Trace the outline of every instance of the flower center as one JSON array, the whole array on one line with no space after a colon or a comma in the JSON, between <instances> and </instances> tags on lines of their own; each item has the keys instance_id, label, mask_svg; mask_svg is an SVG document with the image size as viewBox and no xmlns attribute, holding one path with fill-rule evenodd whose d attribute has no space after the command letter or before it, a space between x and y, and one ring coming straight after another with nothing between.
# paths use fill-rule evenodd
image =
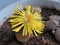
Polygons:
<instances>
[{"instance_id":1,"label":"flower center","mask_svg":"<svg viewBox=\"0 0 60 45\"><path fill-rule=\"evenodd\" d=\"M33 19L33 16L32 15L28 15L27 18L27 20L29 24L32 23Z\"/></svg>"},{"instance_id":2,"label":"flower center","mask_svg":"<svg viewBox=\"0 0 60 45\"><path fill-rule=\"evenodd\" d=\"M31 24L33 20L33 16L31 15L29 15L25 18L24 19L25 24L30 25Z\"/></svg>"}]
</instances>

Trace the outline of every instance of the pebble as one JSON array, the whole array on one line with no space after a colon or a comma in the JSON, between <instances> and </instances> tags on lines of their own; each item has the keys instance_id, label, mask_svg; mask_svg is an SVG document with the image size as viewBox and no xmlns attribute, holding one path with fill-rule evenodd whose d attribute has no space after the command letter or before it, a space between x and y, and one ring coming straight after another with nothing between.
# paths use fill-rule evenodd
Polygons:
<instances>
[{"instance_id":1,"label":"pebble","mask_svg":"<svg viewBox=\"0 0 60 45\"><path fill-rule=\"evenodd\" d=\"M55 35L56 40L60 42L60 28L57 28L54 35Z\"/></svg>"}]
</instances>

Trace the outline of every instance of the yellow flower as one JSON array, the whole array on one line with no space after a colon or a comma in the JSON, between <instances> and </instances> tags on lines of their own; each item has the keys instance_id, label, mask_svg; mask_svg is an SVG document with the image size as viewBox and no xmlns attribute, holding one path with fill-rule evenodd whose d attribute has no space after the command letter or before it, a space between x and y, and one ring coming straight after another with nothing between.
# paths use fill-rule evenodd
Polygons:
<instances>
[{"instance_id":1,"label":"yellow flower","mask_svg":"<svg viewBox=\"0 0 60 45\"><path fill-rule=\"evenodd\" d=\"M26 10L24 10L22 6L21 4L19 8L18 6L16 10L14 10L14 14L10 17L9 23L10 21L13 29L13 31L18 32L21 30L23 30L22 35L25 36L23 35L27 35L30 34L28 35L35 34L33 35L38 36L38 34L42 34L43 32L44 27L44 23L43 23L41 14L37 11L34 11L34 7L31 7L31 5L27 5L26 8Z\"/></svg>"}]
</instances>

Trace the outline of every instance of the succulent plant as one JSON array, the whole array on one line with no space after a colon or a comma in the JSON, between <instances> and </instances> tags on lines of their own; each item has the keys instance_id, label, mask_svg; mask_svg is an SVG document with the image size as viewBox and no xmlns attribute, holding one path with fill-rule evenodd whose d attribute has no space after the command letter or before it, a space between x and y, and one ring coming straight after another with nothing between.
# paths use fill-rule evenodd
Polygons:
<instances>
[{"instance_id":1,"label":"succulent plant","mask_svg":"<svg viewBox=\"0 0 60 45\"><path fill-rule=\"evenodd\" d=\"M34 31L35 36L39 36L36 34L38 33L40 33L41 34L44 28L44 23L43 23L41 14L38 13L40 12L35 11L35 13L33 7L32 10L30 5L26 6L26 10L24 11L22 7L22 5L20 5L20 9L14 11L14 14L16 15L12 15L10 18L9 22L12 22L11 25L13 26L11 27L16 29L13 29L13 31L18 32L20 31L23 26L23 35L22 33L23 36L28 34L32 34ZM19 27L15 28L17 26ZM21 25L19 26L17 25ZM33 32L32 33L32 31L33 31ZM37 32L37 33L36 33L36 32Z\"/></svg>"},{"instance_id":2,"label":"succulent plant","mask_svg":"<svg viewBox=\"0 0 60 45\"><path fill-rule=\"evenodd\" d=\"M49 21L46 21L46 28L51 30L56 39L56 40L60 42L60 16L56 15L52 15L49 17Z\"/></svg>"},{"instance_id":3,"label":"succulent plant","mask_svg":"<svg viewBox=\"0 0 60 45\"><path fill-rule=\"evenodd\" d=\"M38 11L34 9L35 8L30 5L28 5L27 4L26 9L25 11L22 6L21 4L19 8L18 6L16 10L14 10L14 13L11 17L10 15L10 20L9 21L12 26L10 26L14 29L13 30L16 34L19 33L18 36L20 33L18 32L22 31L22 32L21 36L25 37L24 36L35 34L33 35L38 36L38 34L42 34L44 30L44 26L45 26L43 21L42 20L42 16L39 12L39 9Z\"/></svg>"},{"instance_id":4,"label":"succulent plant","mask_svg":"<svg viewBox=\"0 0 60 45\"><path fill-rule=\"evenodd\" d=\"M58 28L57 26L55 30L54 29L54 34L57 41L60 42L60 27Z\"/></svg>"},{"instance_id":5,"label":"succulent plant","mask_svg":"<svg viewBox=\"0 0 60 45\"><path fill-rule=\"evenodd\" d=\"M52 30L58 26L60 25L60 21L59 23L60 20L60 16L56 15L52 15L49 17L49 21L46 21L45 25L47 29Z\"/></svg>"},{"instance_id":6,"label":"succulent plant","mask_svg":"<svg viewBox=\"0 0 60 45\"><path fill-rule=\"evenodd\" d=\"M45 25L46 29L51 30L53 30L56 26L54 22L52 21L46 21Z\"/></svg>"}]
</instances>

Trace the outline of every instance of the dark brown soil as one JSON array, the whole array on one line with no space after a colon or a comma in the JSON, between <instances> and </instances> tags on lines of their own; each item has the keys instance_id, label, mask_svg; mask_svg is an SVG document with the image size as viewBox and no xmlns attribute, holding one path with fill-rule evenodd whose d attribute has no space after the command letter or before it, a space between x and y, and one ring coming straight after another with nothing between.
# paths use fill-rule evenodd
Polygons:
<instances>
[{"instance_id":1,"label":"dark brown soil","mask_svg":"<svg viewBox=\"0 0 60 45\"><path fill-rule=\"evenodd\" d=\"M57 41L56 40L54 37L54 35L50 32L52 31L47 31L45 28L44 34L39 36L40 37L34 37L32 38L28 41L24 43L18 41L15 36L14 32L12 32L12 30L11 26L8 21L9 20L5 21L3 25L1 26L0 31L0 45L60 45L60 43ZM49 20L49 16L52 15L60 15L60 11L58 11L55 9L51 9L44 7L46 8L42 8L42 12L41 13L44 17L43 21L44 20L46 21Z\"/></svg>"}]
</instances>

